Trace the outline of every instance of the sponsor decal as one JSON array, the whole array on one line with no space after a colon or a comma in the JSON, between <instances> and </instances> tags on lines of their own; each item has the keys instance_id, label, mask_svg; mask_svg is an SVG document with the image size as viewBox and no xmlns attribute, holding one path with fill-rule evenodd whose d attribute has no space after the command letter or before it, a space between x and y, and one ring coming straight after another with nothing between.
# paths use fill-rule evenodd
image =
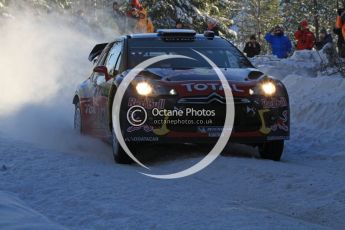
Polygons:
<instances>
[{"instance_id":1,"label":"sponsor decal","mask_svg":"<svg viewBox=\"0 0 345 230\"><path fill-rule=\"evenodd\" d=\"M266 135L273 131L274 132L278 130L289 131L289 128L287 124L288 118L288 112L287 110L283 111L282 116L279 116L275 123L269 127L267 127L266 122L264 118L264 114L271 111L269 109L265 109L263 110L259 110L260 120L261 118L262 125L259 131L264 134Z\"/></svg>"},{"instance_id":2,"label":"sponsor decal","mask_svg":"<svg viewBox=\"0 0 345 230\"><path fill-rule=\"evenodd\" d=\"M215 127L207 126L209 127L205 126L200 126L197 128L199 133L204 133L208 134L208 137L220 137L222 134L224 128L219 126L213 126ZM230 132L233 130L228 129L224 129Z\"/></svg>"},{"instance_id":3,"label":"sponsor decal","mask_svg":"<svg viewBox=\"0 0 345 230\"><path fill-rule=\"evenodd\" d=\"M198 132L203 133L209 134L207 135L210 137L220 137L223 130L223 128L221 127L198 127Z\"/></svg>"},{"instance_id":4,"label":"sponsor decal","mask_svg":"<svg viewBox=\"0 0 345 230\"><path fill-rule=\"evenodd\" d=\"M132 97L131 96L128 100L128 106L131 107L136 106L140 106L146 109L150 110L154 108L161 109L163 109L165 106L166 100L164 99L160 99L157 101L154 100L149 98L142 100Z\"/></svg>"},{"instance_id":5,"label":"sponsor decal","mask_svg":"<svg viewBox=\"0 0 345 230\"><path fill-rule=\"evenodd\" d=\"M99 111L99 118L98 118L100 122L100 126L104 129L108 128L107 121L108 121L108 117L106 111L106 110L103 106Z\"/></svg>"},{"instance_id":6,"label":"sponsor decal","mask_svg":"<svg viewBox=\"0 0 345 230\"><path fill-rule=\"evenodd\" d=\"M167 115L164 120L165 121L162 126L161 128L155 129L154 128L153 133L159 136L163 136L169 133L170 131L167 127L167 122L166 122L169 118Z\"/></svg>"},{"instance_id":7,"label":"sponsor decal","mask_svg":"<svg viewBox=\"0 0 345 230\"><path fill-rule=\"evenodd\" d=\"M280 97L278 98L263 98L261 99L261 103L264 108L277 108L284 107L288 106L288 105L287 101L285 97Z\"/></svg>"},{"instance_id":8,"label":"sponsor decal","mask_svg":"<svg viewBox=\"0 0 345 230\"><path fill-rule=\"evenodd\" d=\"M287 136L271 136L267 137L268 142L269 141L280 140L287 140L290 138Z\"/></svg>"},{"instance_id":9,"label":"sponsor decal","mask_svg":"<svg viewBox=\"0 0 345 230\"><path fill-rule=\"evenodd\" d=\"M260 118L262 124L261 127L259 131L264 134L266 135L270 133L271 131L271 129L270 128L266 126L266 122L264 116L264 114L270 111L269 109L262 109L264 110L259 110L259 114Z\"/></svg>"},{"instance_id":10,"label":"sponsor decal","mask_svg":"<svg viewBox=\"0 0 345 230\"><path fill-rule=\"evenodd\" d=\"M222 84L218 82L213 82L215 83L190 83L182 84L182 86L184 86L188 92L192 92L199 91L199 92L211 90L214 91L223 91L224 89ZM245 90L238 89L236 84L231 84L230 86L233 92L239 92L243 93L244 91Z\"/></svg>"},{"instance_id":11,"label":"sponsor decal","mask_svg":"<svg viewBox=\"0 0 345 230\"><path fill-rule=\"evenodd\" d=\"M144 132L149 133L153 131L155 129L151 126L147 125L143 125L141 126L131 126L127 128L127 132L130 133L137 131L143 130Z\"/></svg>"},{"instance_id":12,"label":"sponsor decal","mask_svg":"<svg viewBox=\"0 0 345 230\"><path fill-rule=\"evenodd\" d=\"M278 119L277 119L275 124L271 126L272 131L277 131L278 129L280 130L287 131L285 132L289 131L289 128L287 124L286 125L288 118L288 111L286 110L284 111L283 112L281 117L280 115Z\"/></svg>"},{"instance_id":13,"label":"sponsor decal","mask_svg":"<svg viewBox=\"0 0 345 230\"><path fill-rule=\"evenodd\" d=\"M80 108L83 113L87 115L88 113L89 115L91 111L92 113L92 110L90 110L91 105L93 108L92 104L92 100L91 100L87 98L83 98L81 99L80 100Z\"/></svg>"},{"instance_id":14,"label":"sponsor decal","mask_svg":"<svg viewBox=\"0 0 345 230\"><path fill-rule=\"evenodd\" d=\"M246 113L252 116L255 116L256 114L256 109L253 107L247 106L246 109Z\"/></svg>"},{"instance_id":15,"label":"sponsor decal","mask_svg":"<svg viewBox=\"0 0 345 230\"><path fill-rule=\"evenodd\" d=\"M88 104L86 104L85 107L85 114L89 115L93 115L96 114L96 107L92 105Z\"/></svg>"},{"instance_id":16,"label":"sponsor decal","mask_svg":"<svg viewBox=\"0 0 345 230\"><path fill-rule=\"evenodd\" d=\"M124 140L127 142L158 142L159 140L159 138L157 137L129 137Z\"/></svg>"}]
</instances>

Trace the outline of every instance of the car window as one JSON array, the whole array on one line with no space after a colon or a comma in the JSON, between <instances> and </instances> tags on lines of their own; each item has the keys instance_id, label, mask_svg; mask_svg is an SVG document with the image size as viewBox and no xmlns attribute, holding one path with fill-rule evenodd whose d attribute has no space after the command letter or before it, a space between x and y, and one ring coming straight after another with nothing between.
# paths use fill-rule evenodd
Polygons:
<instances>
[{"instance_id":1,"label":"car window","mask_svg":"<svg viewBox=\"0 0 345 230\"><path fill-rule=\"evenodd\" d=\"M118 71L120 68L121 61L122 55L122 53L120 53L119 57L116 64L115 69L116 70Z\"/></svg>"},{"instance_id":2,"label":"car window","mask_svg":"<svg viewBox=\"0 0 345 230\"><path fill-rule=\"evenodd\" d=\"M92 70L93 69L97 66L101 66L104 65L108 52L110 48L114 44L110 43L97 58L96 56L96 60L97 59L93 64ZM91 81L95 82L97 80L97 76L96 74L92 72L92 73L90 77Z\"/></svg>"},{"instance_id":3,"label":"car window","mask_svg":"<svg viewBox=\"0 0 345 230\"><path fill-rule=\"evenodd\" d=\"M112 76L114 75L114 71L116 68L117 61L119 60L119 57L122 50L122 42L116 42L111 49L108 54L107 58L105 62L105 66L107 67L109 75Z\"/></svg>"},{"instance_id":4,"label":"car window","mask_svg":"<svg viewBox=\"0 0 345 230\"><path fill-rule=\"evenodd\" d=\"M198 54L198 52L204 55L210 59L220 68L251 68L253 67L249 60L233 45L224 39L208 40L197 40L194 42L167 42L156 40L144 40L146 39L129 41L129 52L128 59L129 67L132 68L144 61L157 56L166 54L187 56L193 59L172 59L161 61L152 65L151 68L172 68L176 69L195 68L211 68L207 61Z\"/></svg>"},{"instance_id":5,"label":"car window","mask_svg":"<svg viewBox=\"0 0 345 230\"><path fill-rule=\"evenodd\" d=\"M248 68L253 67L244 56L239 52L235 49L227 48L201 47L172 47L174 48L166 47L152 47L148 48L144 47L140 47L136 48L130 49L129 55L129 64L130 68L132 68L144 61L150 58L158 56L167 54L172 55L180 55L187 56L193 59L171 59L158 62L152 65L151 67L156 68L175 68L179 69L192 68L210 68L210 66L206 60L200 56L197 52L199 52L204 55L210 59L220 68Z\"/></svg>"}]
</instances>

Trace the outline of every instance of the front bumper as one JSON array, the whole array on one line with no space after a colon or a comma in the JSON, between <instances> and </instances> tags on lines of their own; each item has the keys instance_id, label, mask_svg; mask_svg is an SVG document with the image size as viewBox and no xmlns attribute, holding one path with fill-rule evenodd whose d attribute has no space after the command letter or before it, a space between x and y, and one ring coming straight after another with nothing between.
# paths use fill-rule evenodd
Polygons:
<instances>
[{"instance_id":1,"label":"front bumper","mask_svg":"<svg viewBox=\"0 0 345 230\"><path fill-rule=\"evenodd\" d=\"M219 138L224 128L226 106L224 96L215 93L211 95L187 97L169 96L152 97L144 98L137 95L133 92L129 90L124 98L121 106L120 117L121 129L126 142L168 143L215 143ZM290 131L290 123L289 102L287 96L280 96L268 98L261 96L252 96L238 97L234 94L235 110L235 115L234 126L231 131L231 135L230 142L254 144L275 140L285 140L289 139ZM137 126L130 122L131 116L128 111L137 106L145 109L148 117L137 120L145 120L144 124ZM174 115L169 111L177 111ZM229 127L225 127L226 131L230 131ZM136 116L141 114L134 114L132 118ZM178 115L178 110L182 112Z\"/></svg>"}]
</instances>

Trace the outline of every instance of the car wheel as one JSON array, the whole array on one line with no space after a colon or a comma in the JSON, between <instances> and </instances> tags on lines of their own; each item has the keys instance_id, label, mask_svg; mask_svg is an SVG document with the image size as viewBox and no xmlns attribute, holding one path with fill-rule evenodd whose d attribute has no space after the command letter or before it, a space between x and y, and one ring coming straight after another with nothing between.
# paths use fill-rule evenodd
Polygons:
<instances>
[{"instance_id":1,"label":"car wheel","mask_svg":"<svg viewBox=\"0 0 345 230\"><path fill-rule=\"evenodd\" d=\"M74 122L74 130L79 133L81 134L82 132L82 120L81 115L80 104L78 101L75 105Z\"/></svg>"},{"instance_id":2,"label":"car wheel","mask_svg":"<svg viewBox=\"0 0 345 230\"><path fill-rule=\"evenodd\" d=\"M284 140L280 140L278 141L273 141L264 143L263 145L259 147L259 151L260 155L263 159L267 159L276 161L280 161L281 157L283 153L284 147Z\"/></svg>"},{"instance_id":3,"label":"car wheel","mask_svg":"<svg viewBox=\"0 0 345 230\"><path fill-rule=\"evenodd\" d=\"M112 133L112 149L114 160L116 163L123 164L130 164L133 162L132 160L123 149L117 139L114 130Z\"/></svg>"}]
</instances>

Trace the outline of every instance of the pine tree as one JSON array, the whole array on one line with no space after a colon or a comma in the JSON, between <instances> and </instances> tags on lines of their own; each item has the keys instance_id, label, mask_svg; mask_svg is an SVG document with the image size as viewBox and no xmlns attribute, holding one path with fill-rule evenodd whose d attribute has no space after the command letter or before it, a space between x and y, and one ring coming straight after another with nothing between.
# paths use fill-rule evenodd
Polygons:
<instances>
[{"instance_id":1,"label":"pine tree","mask_svg":"<svg viewBox=\"0 0 345 230\"><path fill-rule=\"evenodd\" d=\"M336 0L282 0L281 3L281 14L284 19L284 25L287 30L292 37L294 31L296 31L301 21L306 20L312 25L312 29L315 33L318 38L320 28L325 28L329 30L332 30L335 24L337 4Z\"/></svg>"},{"instance_id":2,"label":"pine tree","mask_svg":"<svg viewBox=\"0 0 345 230\"><path fill-rule=\"evenodd\" d=\"M208 20L212 19L217 21L221 32L224 36L233 38L236 35L228 27L233 23L229 18L231 10L234 7L238 4L236 1L222 0L153 0L148 1L143 1L144 6L146 7L153 22L157 28L174 28L177 20L180 20L188 28L194 29L199 32L204 32L207 28L207 24Z\"/></svg>"},{"instance_id":3,"label":"pine tree","mask_svg":"<svg viewBox=\"0 0 345 230\"><path fill-rule=\"evenodd\" d=\"M142 3L148 12L148 13L156 28L174 28L177 20L181 20L186 27L190 28L202 33L207 29L207 23L210 19L217 21L221 33L225 36L231 38L235 38L235 33L229 29L233 22L229 19L233 8L236 8L239 3L235 0L143 0ZM62 11L70 8L72 12L76 12L79 10L86 12L86 16L97 19L97 15L101 14L106 11L111 12L113 2L117 2L122 5L121 9L125 12L129 1L127 0L78 0L74 1L70 0L21 0L27 4L33 6L34 9L40 11ZM6 2L6 3L10 2L19 3L19 1L9 0L0 0L0 4Z\"/></svg>"},{"instance_id":4,"label":"pine tree","mask_svg":"<svg viewBox=\"0 0 345 230\"><path fill-rule=\"evenodd\" d=\"M238 33L239 33L237 41L241 46L247 40L250 35L256 35L259 41L264 45L262 49L265 49L265 43L263 42L263 38L265 33L271 30L271 28L282 23L284 18L281 18L279 8L279 0L244 0L241 5L241 9L238 14L234 18L234 20L239 29Z\"/></svg>"}]
</instances>

